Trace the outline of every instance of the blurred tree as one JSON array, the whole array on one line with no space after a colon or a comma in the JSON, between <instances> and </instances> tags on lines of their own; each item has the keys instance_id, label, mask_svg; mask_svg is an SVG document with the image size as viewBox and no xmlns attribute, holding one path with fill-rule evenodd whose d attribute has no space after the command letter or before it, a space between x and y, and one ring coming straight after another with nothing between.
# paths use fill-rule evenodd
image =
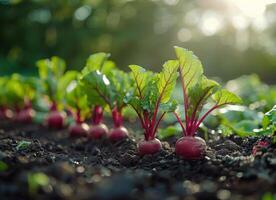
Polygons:
<instances>
[{"instance_id":1,"label":"blurred tree","mask_svg":"<svg viewBox=\"0 0 276 200\"><path fill-rule=\"evenodd\" d=\"M276 50L275 46L276 28L275 24L276 18L274 5L261 5L267 6L266 13L255 18L249 17L250 5L247 10L237 9L238 4L230 4L231 0L182 0L59 0L55 1L49 0L0 0L0 74L8 74L15 71L25 74L33 74L37 71L34 64L36 60L54 55L64 58L70 68L78 69L82 67L88 55L100 51L112 52L112 57L120 67L126 69L128 64L138 64L158 71L164 60L174 58L172 45L183 46L192 50L199 56L204 63L208 75L221 77L225 80L234 78L242 74L256 73L268 82L275 82L276 62L275 58ZM255 5L254 1L250 4Z\"/></svg>"}]
</instances>

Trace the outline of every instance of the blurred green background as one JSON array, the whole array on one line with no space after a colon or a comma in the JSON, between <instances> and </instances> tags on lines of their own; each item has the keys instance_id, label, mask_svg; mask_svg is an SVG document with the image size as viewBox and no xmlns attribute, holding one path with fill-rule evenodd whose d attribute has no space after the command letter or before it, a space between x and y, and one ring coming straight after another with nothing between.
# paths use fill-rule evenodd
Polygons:
<instances>
[{"instance_id":1,"label":"blurred green background","mask_svg":"<svg viewBox=\"0 0 276 200\"><path fill-rule=\"evenodd\" d=\"M88 56L93 53L100 51L110 52L113 59L121 69L127 69L128 64L138 64L157 71L165 60L174 58L173 45L182 46L194 51L202 60L207 75L220 77L224 81L246 74L257 73L266 83L276 83L276 5L274 0L0 0L0 75L16 72L24 74L36 74L35 61L39 59L56 55L65 59L69 69L78 69L82 68Z\"/></svg>"}]
</instances>

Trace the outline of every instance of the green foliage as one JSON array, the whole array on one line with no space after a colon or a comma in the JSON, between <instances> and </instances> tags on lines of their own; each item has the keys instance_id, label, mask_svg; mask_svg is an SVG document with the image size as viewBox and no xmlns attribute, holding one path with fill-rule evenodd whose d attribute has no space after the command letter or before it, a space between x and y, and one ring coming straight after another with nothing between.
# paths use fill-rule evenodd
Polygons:
<instances>
[{"instance_id":1,"label":"green foliage","mask_svg":"<svg viewBox=\"0 0 276 200\"><path fill-rule=\"evenodd\" d=\"M222 133L223 135L227 135L236 134L242 137L247 136L252 136L273 135L276 130L275 121L276 123L276 116L275 107L268 112L264 115L258 111L252 110L247 107L237 106L233 107L231 106L220 110L220 114L217 116L220 118L221 124L218 128ZM262 124L262 128L258 128L261 126Z\"/></svg>"},{"instance_id":2,"label":"green foliage","mask_svg":"<svg viewBox=\"0 0 276 200\"><path fill-rule=\"evenodd\" d=\"M104 106L107 104L109 104L110 94L108 90L108 86L106 85L110 85L110 82L106 76L103 72L108 73L115 67L114 63L112 61L108 61L110 54L105 53L101 52L102 53L98 53L90 55L86 62L86 64L81 73L81 79L79 84L81 88L81 90L85 93L87 97L87 101L90 107L95 105L99 105Z\"/></svg>"},{"instance_id":3,"label":"green foliage","mask_svg":"<svg viewBox=\"0 0 276 200\"><path fill-rule=\"evenodd\" d=\"M2 88L0 92L0 105L2 105L21 108L24 104L24 103L31 102L34 104L41 98L41 93L43 92L42 87L41 81L38 78L34 77L23 76L18 74L14 74L10 77L0 77L0 87Z\"/></svg>"},{"instance_id":4,"label":"green foliage","mask_svg":"<svg viewBox=\"0 0 276 200\"><path fill-rule=\"evenodd\" d=\"M241 137L251 136L255 136L256 134L252 131L255 130L259 127L259 124L255 121L246 120L242 120L242 121L234 123L231 123L226 121L221 124L218 129L219 129L221 133L225 136L230 136L228 135L236 134L240 136Z\"/></svg>"},{"instance_id":5,"label":"green foliage","mask_svg":"<svg viewBox=\"0 0 276 200\"><path fill-rule=\"evenodd\" d=\"M238 96L232 93L225 89L222 89L218 83L212 80L207 79L203 74L203 69L202 65L200 61L193 53L193 52L183 48L175 47L176 55L179 61L179 70L182 87L183 91L184 101L185 119L186 127L185 127L176 113L178 120L181 124L185 135L194 135L200 125L207 116L214 110L224 105L229 104L240 104L241 100ZM200 115L204 106L208 101L211 96L216 105L212 107L201 116Z\"/></svg>"},{"instance_id":6,"label":"green foliage","mask_svg":"<svg viewBox=\"0 0 276 200\"><path fill-rule=\"evenodd\" d=\"M178 61L169 61L164 64L162 72L155 74L154 75L151 71L147 71L143 68L139 66L135 65L131 65L130 68L132 71L131 75L135 83L135 89L133 93L128 93L125 99L126 102L130 104L133 108L139 112L147 111L151 116L154 111L160 109L165 111L163 112L168 112L172 111L176 109L176 104L174 101L170 101L171 94L176 82L177 77ZM158 103L158 109L156 106Z\"/></svg>"},{"instance_id":7,"label":"green foliage","mask_svg":"<svg viewBox=\"0 0 276 200\"><path fill-rule=\"evenodd\" d=\"M103 53L98 53L90 56L87 61L86 65L82 71L82 75L81 79L80 86L87 96L87 100L90 106L95 105L107 106L112 110L115 106L120 112L126 105L123 100L127 92L131 90L133 84L129 74L117 69L115 65L112 61L108 60L109 54Z\"/></svg>"},{"instance_id":8,"label":"green foliage","mask_svg":"<svg viewBox=\"0 0 276 200\"><path fill-rule=\"evenodd\" d=\"M20 151L28 149L31 144L31 142L29 141L22 140L24 141L21 141L17 144L16 149L18 151Z\"/></svg>"},{"instance_id":9,"label":"green foliage","mask_svg":"<svg viewBox=\"0 0 276 200\"><path fill-rule=\"evenodd\" d=\"M85 92L85 93L87 96L87 100L90 105L97 105L106 106L106 104L111 104L110 99L110 93L109 88L110 82L104 74L103 74L99 71L93 71L89 73L82 77L81 82L81 86Z\"/></svg>"},{"instance_id":10,"label":"green foliage","mask_svg":"<svg viewBox=\"0 0 276 200\"><path fill-rule=\"evenodd\" d=\"M87 101L87 97L82 88L80 84L78 84L79 82L79 78L80 74L76 71L67 71L61 82L60 89L64 91L65 91L65 103L75 110L75 112L79 112L80 111L82 116L86 116L89 111L89 109Z\"/></svg>"},{"instance_id":11,"label":"green foliage","mask_svg":"<svg viewBox=\"0 0 276 200\"><path fill-rule=\"evenodd\" d=\"M263 128L266 129L270 127L268 126L271 126L276 127L276 104L269 112L265 113L265 115L262 122Z\"/></svg>"},{"instance_id":12,"label":"green foliage","mask_svg":"<svg viewBox=\"0 0 276 200\"><path fill-rule=\"evenodd\" d=\"M2 172L6 172L4 171L8 170L9 167L8 166L5 162L0 160L0 173Z\"/></svg>"},{"instance_id":13,"label":"green foliage","mask_svg":"<svg viewBox=\"0 0 276 200\"><path fill-rule=\"evenodd\" d=\"M115 106L120 110L126 106L124 99L126 95L128 92L133 91L133 88L134 82L129 73L127 73L118 69L114 69L108 73L107 77L110 81L110 85L109 86L108 84L110 96L109 94L110 100L109 99L110 104L111 105L109 105L111 109L115 107Z\"/></svg>"},{"instance_id":14,"label":"green foliage","mask_svg":"<svg viewBox=\"0 0 276 200\"><path fill-rule=\"evenodd\" d=\"M59 92L58 88L59 82L63 75L64 75L66 64L65 66L65 61L58 57L53 57L50 59L43 59L38 61L37 64L39 71L39 75L44 84L44 86L45 90L51 101L58 101L59 99Z\"/></svg>"},{"instance_id":15,"label":"green foliage","mask_svg":"<svg viewBox=\"0 0 276 200\"><path fill-rule=\"evenodd\" d=\"M220 85L216 82L212 80L207 79L204 75L193 87L189 88L188 92L189 96L188 95L189 100L188 115L191 116L196 109L200 111L202 110L204 105L208 99L219 86ZM196 113L197 118L199 114L200 113Z\"/></svg>"},{"instance_id":16,"label":"green foliage","mask_svg":"<svg viewBox=\"0 0 276 200\"><path fill-rule=\"evenodd\" d=\"M40 172L35 172L37 173L32 173L28 174L28 181L29 193L32 195L38 194L37 193L39 189L40 188L45 187L49 185L50 181L49 177L45 174Z\"/></svg>"},{"instance_id":17,"label":"green foliage","mask_svg":"<svg viewBox=\"0 0 276 200\"><path fill-rule=\"evenodd\" d=\"M263 119L262 122L263 129L258 132L260 134L267 134L267 133L275 137L276 135L276 104L271 110L266 113L265 114Z\"/></svg>"},{"instance_id":18,"label":"green foliage","mask_svg":"<svg viewBox=\"0 0 276 200\"><path fill-rule=\"evenodd\" d=\"M236 104L241 104L242 102L242 101L238 96L233 93L230 92L225 89L222 89L213 94L212 98L213 98L217 105Z\"/></svg>"},{"instance_id":19,"label":"green foliage","mask_svg":"<svg viewBox=\"0 0 276 200\"><path fill-rule=\"evenodd\" d=\"M203 74L203 68L201 63L197 56L194 55L193 52L183 48L179 47L175 47L175 52L180 65L179 68L181 78L182 76L183 84L184 84L187 91L189 92L189 89L193 86L200 81L201 78Z\"/></svg>"},{"instance_id":20,"label":"green foliage","mask_svg":"<svg viewBox=\"0 0 276 200\"><path fill-rule=\"evenodd\" d=\"M174 125L172 125L165 128L160 129L158 132L158 138L162 140L166 139L173 136L181 135L182 131L182 129L180 125L178 124Z\"/></svg>"},{"instance_id":21,"label":"green foliage","mask_svg":"<svg viewBox=\"0 0 276 200\"><path fill-rule=\"evenodd\" d=\"M97 71L97 70L104 73L104 74L110 72L110 70L114 68L115 66L113 62L112 61L108 61L108 59L110 56L110 54L101 52L99 53L93 54L88 57L90 58L88 58L85 66L82 70L82 75L85 75L93 71Z\"/></svg>"},{"instance_id":22,"label":"green foliage","mask_svg":"<svg viewBox=\"0 0 276 200\"><path fill-rule=\"evenodd\" d=\"M262 197L262 199L260 200L276 200L276 194L273 194L269 192L266 192Z\"/></svg>"},{"instance_id":23,"label":"green foliage","mask_svg":"<svg viewBox=\"0 0 276 200\"><path fill-rule=\"evenodd\" d=\"M23 105L24 103L24 96L25 96L23 84L21 82L18 75L16 74L15 74L8 80L10 81L7 81L5 89L6 91L6 96L8 105L13 106L17 106L19 107Z\"/></svg>"},{"instance_id":24,"label":"green foliage","mask_svg":"<svg viewBox=\"0 0 276 200\"><path fill-rule=\"evenodd\" d=\"M223 135L228 136L234 134L236 134L242 137L247 136L253 136L257 134L253 131L258 129L261 123L263 116L263 114L254 110L249 109L248 107L244 106L231 105L219 110L219 112L217 116L219 118L220 124L218 128L218 129Z\"/></svg>"},{"instance_id":25,"label":"green foliage","mask_svg":"<svg viewBox=\"0 0 276 200\"><path fill-rule=\"evenodd\" d=\"M142 98L145 94L145 89L148 85L149 87L150 82L152 82L152 77L154 76L153 72L149 71L147 71L143 68L137 65L130 65L129 67L131 70L131 74L132 78L135 82L136 87L135 88L135 93L134 95L139 97Z\"/></svg>"},{"instance_id":26,"label":"green foliage","mask_svg":"<svg viewBox=\"0 0 276 200\"><path fill-rule=\"evenodd\" d=\"M1 87L0 94L0 106L7 106L8 104L8 99L6 93L7 92L6 85L8 81L8 78L6 77L0 77L0 89Z\"/></svg>"},{"instance_id":27,"label":"green foliage","mask_svg":"<svg viewBox=\"0 0 276 200\"><path fill-rule=\"evenodd\" d=\"M177 105L175 101L171 101L170 98L172 92L175 86L178 75L177 71L178 67L178 62L172 60L165 63L161 72L156 74L146 70L140 66L134 65L129 66L131 70L131 76L134 82L134 90L126 94L124 101L128 104L134 109L138 116L141 122L142 126L145 130L145 139L153 139L155 136L158 127L161 120L167 112L171 112L175 110ZM160 112L161 116L157 117Z\"/></svg>"},{"instance_id":28,"label":"green foliage","mask_svg":"<svg viewBox=\"0 0 276 200\"><path fill-rule=\"evenodd\" d=\"M238 95L244 100L244 104L259 110L260 111L266 111L276 104L276 88L272 86L269 86L261 82L260 78L255 74L251 74L253 75L244 75L240 77L230 81L226 84L226 88Z\"/></svg>"},{"instance_id":29,"label":"green foliage","mask_svg":"<svg viewBox=\"0 0 276 200\"><path fill-rule=\"evenodd\" d=\"M162 102L160 103L167 103L170 99L171 94L175 86L177 77L178 76L176 72L178 68L179 64L180 63L176 60L169 60L163 65L163 69L161 73L157 74L157 87L159 94L160 95L162 96L160 101Z\"/></svg>"}]
</instances>

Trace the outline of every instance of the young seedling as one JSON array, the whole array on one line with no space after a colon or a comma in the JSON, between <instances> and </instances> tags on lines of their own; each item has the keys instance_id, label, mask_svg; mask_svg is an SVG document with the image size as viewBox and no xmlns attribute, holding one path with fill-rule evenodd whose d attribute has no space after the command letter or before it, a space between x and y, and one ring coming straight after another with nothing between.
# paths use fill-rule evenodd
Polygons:
<instances>
[{"instance_id":1,"label":"young seedling","mask_svg":"<svg viewBox=\"0 0 276 200\"><path fill-rule=\"evenodd\" d=\"M179 62L179 71L183 92L184 104L185 122L182 121L177 113L175 111L174 113L183 130L183 137L178 140L175 147L176 154L186 159L201 159L205 155L206 151L206 143L202 138L196 137L197 131L200 125L209 114L213 111L227 104L236 104L241 103L241 99L234 94L224 89L220 88L219 84L212 80L207 79L203 74L203 68L201 62L192 52L180 47L175 47L176 54ZM208 111L201 115L202 108L206 103L208 99L213 99L214 104Z\"/></svg>"},{"instance_id":2,"label":"young seedling","mask_svg":"<svg viewBox=\"0 0 276 200\"><path fill-rule=\"evenodd\" d=\"M111 70L115 68L115 66L113 62L107 60L110 54L102 53L97 53L90 56L87 61L86 65L81 73L81 79L80 86L86 94L89 107L93 107L92 112L92 125L88 132L88 137L95 139L99 139L108 134L108 129L106 125L102 123L103 117L104 108L103 108L106 104L102 97L103 95L101 92L107 92L102 88L99 87L106 87L101 83L108 80L105 75L103 75L104 79L101 80L101 76L96 75L98 74L108 74ZM98 91L102 91L100 92L100 94Z\"/></svg>"},{"instance_id":3,"label":"young seedling","mask_svg":"<svg viewBox=\"0 0 276 200\"><path fill-rule=\"evenodd\" d=\"M89 89L87 94L90 99L98 99L98 102L102 107L107 106L112 113L113 123L114 121L114 127L110 130L108 134L108 138L115 141L120 140L128 136L128 131L123 125L123 110L126 106L126 103L123 101L126 94L132 87L132 82L130 76L126 73L117 69L113 69L108 75L103 74L99 71L95 71L91 72L83 77L82 81L84 86Z\"/></svg>"},{"instance_id":4,"label":"young seedling","mask_svg":"<svg viewBox=\"0 0 276 200\"><path fill-rule=\"evenodd\" d=\"M51 128L60 129L64 127L66 114L63 112L59 111L58 106L59 101L60 103L60 93L64 93L64 91L62 91L58 90L58 88L59 82L63 75L65 70L65 62L61 59L57 57L53 57L50 59L44 59L37 61L37 65L39 69L39 75L40 77L44 83L45 90L48 96L51 103L50 107L50 111L47 117L46 122L49 128Z\"/></svg>"},{"instance_id":5,"label":"young seedling","mask_svg":"<svg viewBox=\"0 0 276 200\"><path fill-rule=\"evenodd\" d=\"M143 68L139 66L135 65L130 65L131 73L132 77L135 82L135 91L132 93L128 93L125 98L125 102L129 104L133 108L137 114L142 126L144 130L144 140L138 143L138 150L140 155L151 154L157 153L161 148L161 143L156 137L156 133L159 125L162 119L166 113L174 111L176 108L176 104L174 101L170 101L170 97L173 89L175 86L176 80L178 75L177 71L178 67L178 61L174 60L170 60L164 64L162 72L155 74L150 71L147 71Z\"/></svg>"},{"instance_id":6,"label":"young seedling","mask_svg":"<svg viewBox=\"0 0 276 200\"><path fill-rule=\"evenodd\" d=\"M68 87L65 88L66 92L65 98L66 102L66 104L70 106L73 110L72 116L73 114L75 121L75 123L71 124L69 128L69 130L70 136L75 137L87 136L88 130L89 130L89 126L84 122L84 119L86 115L88 110L89 110L87 104L87 100L86 96L81 89L82 88L78 85L79 73L76 71L69 71L65 74L64 78L64 82L69 82L69 84L64 84Z\"/></svg>"}]
</instances>

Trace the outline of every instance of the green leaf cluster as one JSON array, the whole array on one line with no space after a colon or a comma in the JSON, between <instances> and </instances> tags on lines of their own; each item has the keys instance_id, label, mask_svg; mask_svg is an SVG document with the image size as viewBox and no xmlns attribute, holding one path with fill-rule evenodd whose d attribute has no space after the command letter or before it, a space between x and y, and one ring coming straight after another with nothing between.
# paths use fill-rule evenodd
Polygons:
<instances>
[{"instance_id":1,"label":"green leaf cluster","mask_svg":"<svg viewBox=\"0 0 276 200\"><path fill-rule=\"evenodd\" d=\"M8 81L8 77L0 77L0 89L1 87L0 94L0 106L7 106L9 101L6 94L7 93L7 89L6 86Z\"/></svg>"},{"instance_id":2,"label":"green leaf cluster","mask_svg":"<svg viewBox=\"0 0 276 200\"><path fill-rule=\"evenodd\" d=\"M179 69L181 84L183 92L184 105L185 127L179 116L179 113L175 113L178 121L180 123L185 136L194 136L196 132L200 125L207 116L214 110L218 108L227 104L237 104L241 103L241 99L236 95L227 90L222 88L216 81L209 79L203 75L204 71L201 63L199 59L193 53L193 52L181 47L175 47L175 51L177 58L179 62ZM204 107L209 101L211 99L214 105L201 115L202 111Z\"/></svg>"},{"instance_id":3,"label":"green leaf cluster","mask_svg":"<svg viewBox=\"0 0 276 200\"><path fill-rule=\"evenodd\" d=\"M41 82L38 78L34 77L28 77L22 76L18 74L14 74L10 77L1 77L0 80L0 85L1 89L0 94L0 105L13 106L22 107L25 102L28 101L33 102L37 100L42 92L42 87Z\"/></svg>"},{"instance_id":4,"label":"green leaf cluster","mask_svg":"<svg viewBox=\"0 0 276 200\"><path fill-rule=\"evenodd\" d=\"M64 103L75 110L75 112L81 112L81 115L84 116L89 112L89 109L86 95L82 89L79 83L80 73L76 71L67 71L63 77L62 77L60 82L59 89L65 91L65 94Z\"/></svg>"},{"instance_id":5,"label":"green leaf cluster","mask_svg":"<svg viewBox=\"0 0 276 200\"><path fill-rule=\"evenodd\" d=\"M265 113L264 117L262 121L263 130L261 131L265 131L266 134L267 132L272 135L275 136L276 132L276 104L271 110L266 113ZM265 132L260 132L263 133Z\"/></svg>"},{"instance_id":6,"label":"green leaf cluster","mask_svg":"<svg viewBox=\"0 0 276 200\"><path fill-rule=\"evenodd\" d=\"M154 113L157 109L164 112L170 112L176 110L176 102L171 100L171 94L175 86L178 75L177 71L178 67L178 61L174 60L171 60L166 62L163 66L163 70L159 73L155 73L148 71L141 67L136 65L130 65L131 72L131 76L135 83L135 89L127 94L125 98L125 102L129 104L137 111L141 113L146 112L152 117Z\"/></svg>"},{"instance_id":7,"label":"green leaf cluster","mask_svg":"<svg viewBox=\"0 0 276 200\"><path fill-rule=\"evenodd\" d=\"M29 193L32 195L36 195L38 191L40 188L48 186L50 182L50 178L45 174L41 172L34 172L36 173L32 173L28 174L28 183Z\"/></svg>"},{"instance_id":8,"label":"green leaf cluster","mask_svg":"<svg viewBox=\"0 0 276 200\"><path fill-rule=\"evenodd\" d=\"M60 96L63 96L59 93L65 92L58 88L60 84L60 80L64 74L66 66L65 61L58 57L55 56L50 59L44 59L37 61L37 65L40 77L43 82L43 86L45 90L51 101L56 102L60 101Z\"/></svg>"},{"instance_id":9,"label":"green leaf cluster","mask_svg":"<svg viewBox=\"0 0 276 200\"><path fill-rule=\"evenodd\" d=\"M116 68L115 63L108 59L110 54L102 53L98 53L90 56L87 61L86 65L82 71L81 74L80 88L84 91L87 97L87 100L90 106L96 105L100 105L104 107L107 106L111 109L115 107L121 111L126 105L124 101L123 101L125 96L127 92L131 90L133 84L129 74L122 71Z\"/></svg>"},{"instance_id":10,"label":"green leaf cluster","mask_svg":"<svg viewBox=\"0 0 276 200\"><path fill-rule=\"evenodd\" d=\"M201 63L199 59L193 53L193 52L181 47L175 47L176 55L179 61L179 69L183 87L184 99L186 102L187 116L191 118L193 114L198 117L203 107L207 102L210 96L217 106L221 106L227 104L240 104L241 100L238 96L225 89L222 89L220 85L216 82L207 78L203 74L203 68Z\"/></svg>"},{"instance_id":11,"label":"green leaf cluster","mask_svg":"<svg viewBox=\"0 0 276 200\"><path fill-rule=\"evenodd\" d=\"M13 106L19 107L23 106L24 102L24 95L25 97L24 88L22 83L20 80L20 76L16 74L14 74L7 82L5 86L5 90L7 101L8 99L7 103L8 105Z\"/></svg>"},{"instance_id":12,"label":"green leaf cluster","mask_svg":"<svg viewBox=\"0 0 276 200\"><path fill-rule=\"evenodd\" d=\"M176 83L176 80L178 76L178 72L177 72L179 64L177 60L168 60L163 66L163 70L159 73L154 73L150 71L145 70L144 68L137 65L130 65L131 72L131 76L134 82L134 89L126 94L124 101L128 104L134 109L138 116L141 122L142 126L145 130L145 135L146 139L150 139L154 138L158 127L160 122L166 113L174 111L177 107L177 103L171 99L171 95Z\"/></svg>"},{"instance_id":13,"label":"green leaf cluster","mask_svg":"<svg viewBox=\"0 0 276 200\"><path fill-rule=\"evenodd\" d=\"M275 86L270 86L262 82L261 81L257 74L253 74L249 75L244 75L240 77L233 80L228 81L225 87L239 96L245 101L242 102L246 105L258 110L259 111L267 111L276 104L276 90Z\"/></svg>"}]
</instances>

